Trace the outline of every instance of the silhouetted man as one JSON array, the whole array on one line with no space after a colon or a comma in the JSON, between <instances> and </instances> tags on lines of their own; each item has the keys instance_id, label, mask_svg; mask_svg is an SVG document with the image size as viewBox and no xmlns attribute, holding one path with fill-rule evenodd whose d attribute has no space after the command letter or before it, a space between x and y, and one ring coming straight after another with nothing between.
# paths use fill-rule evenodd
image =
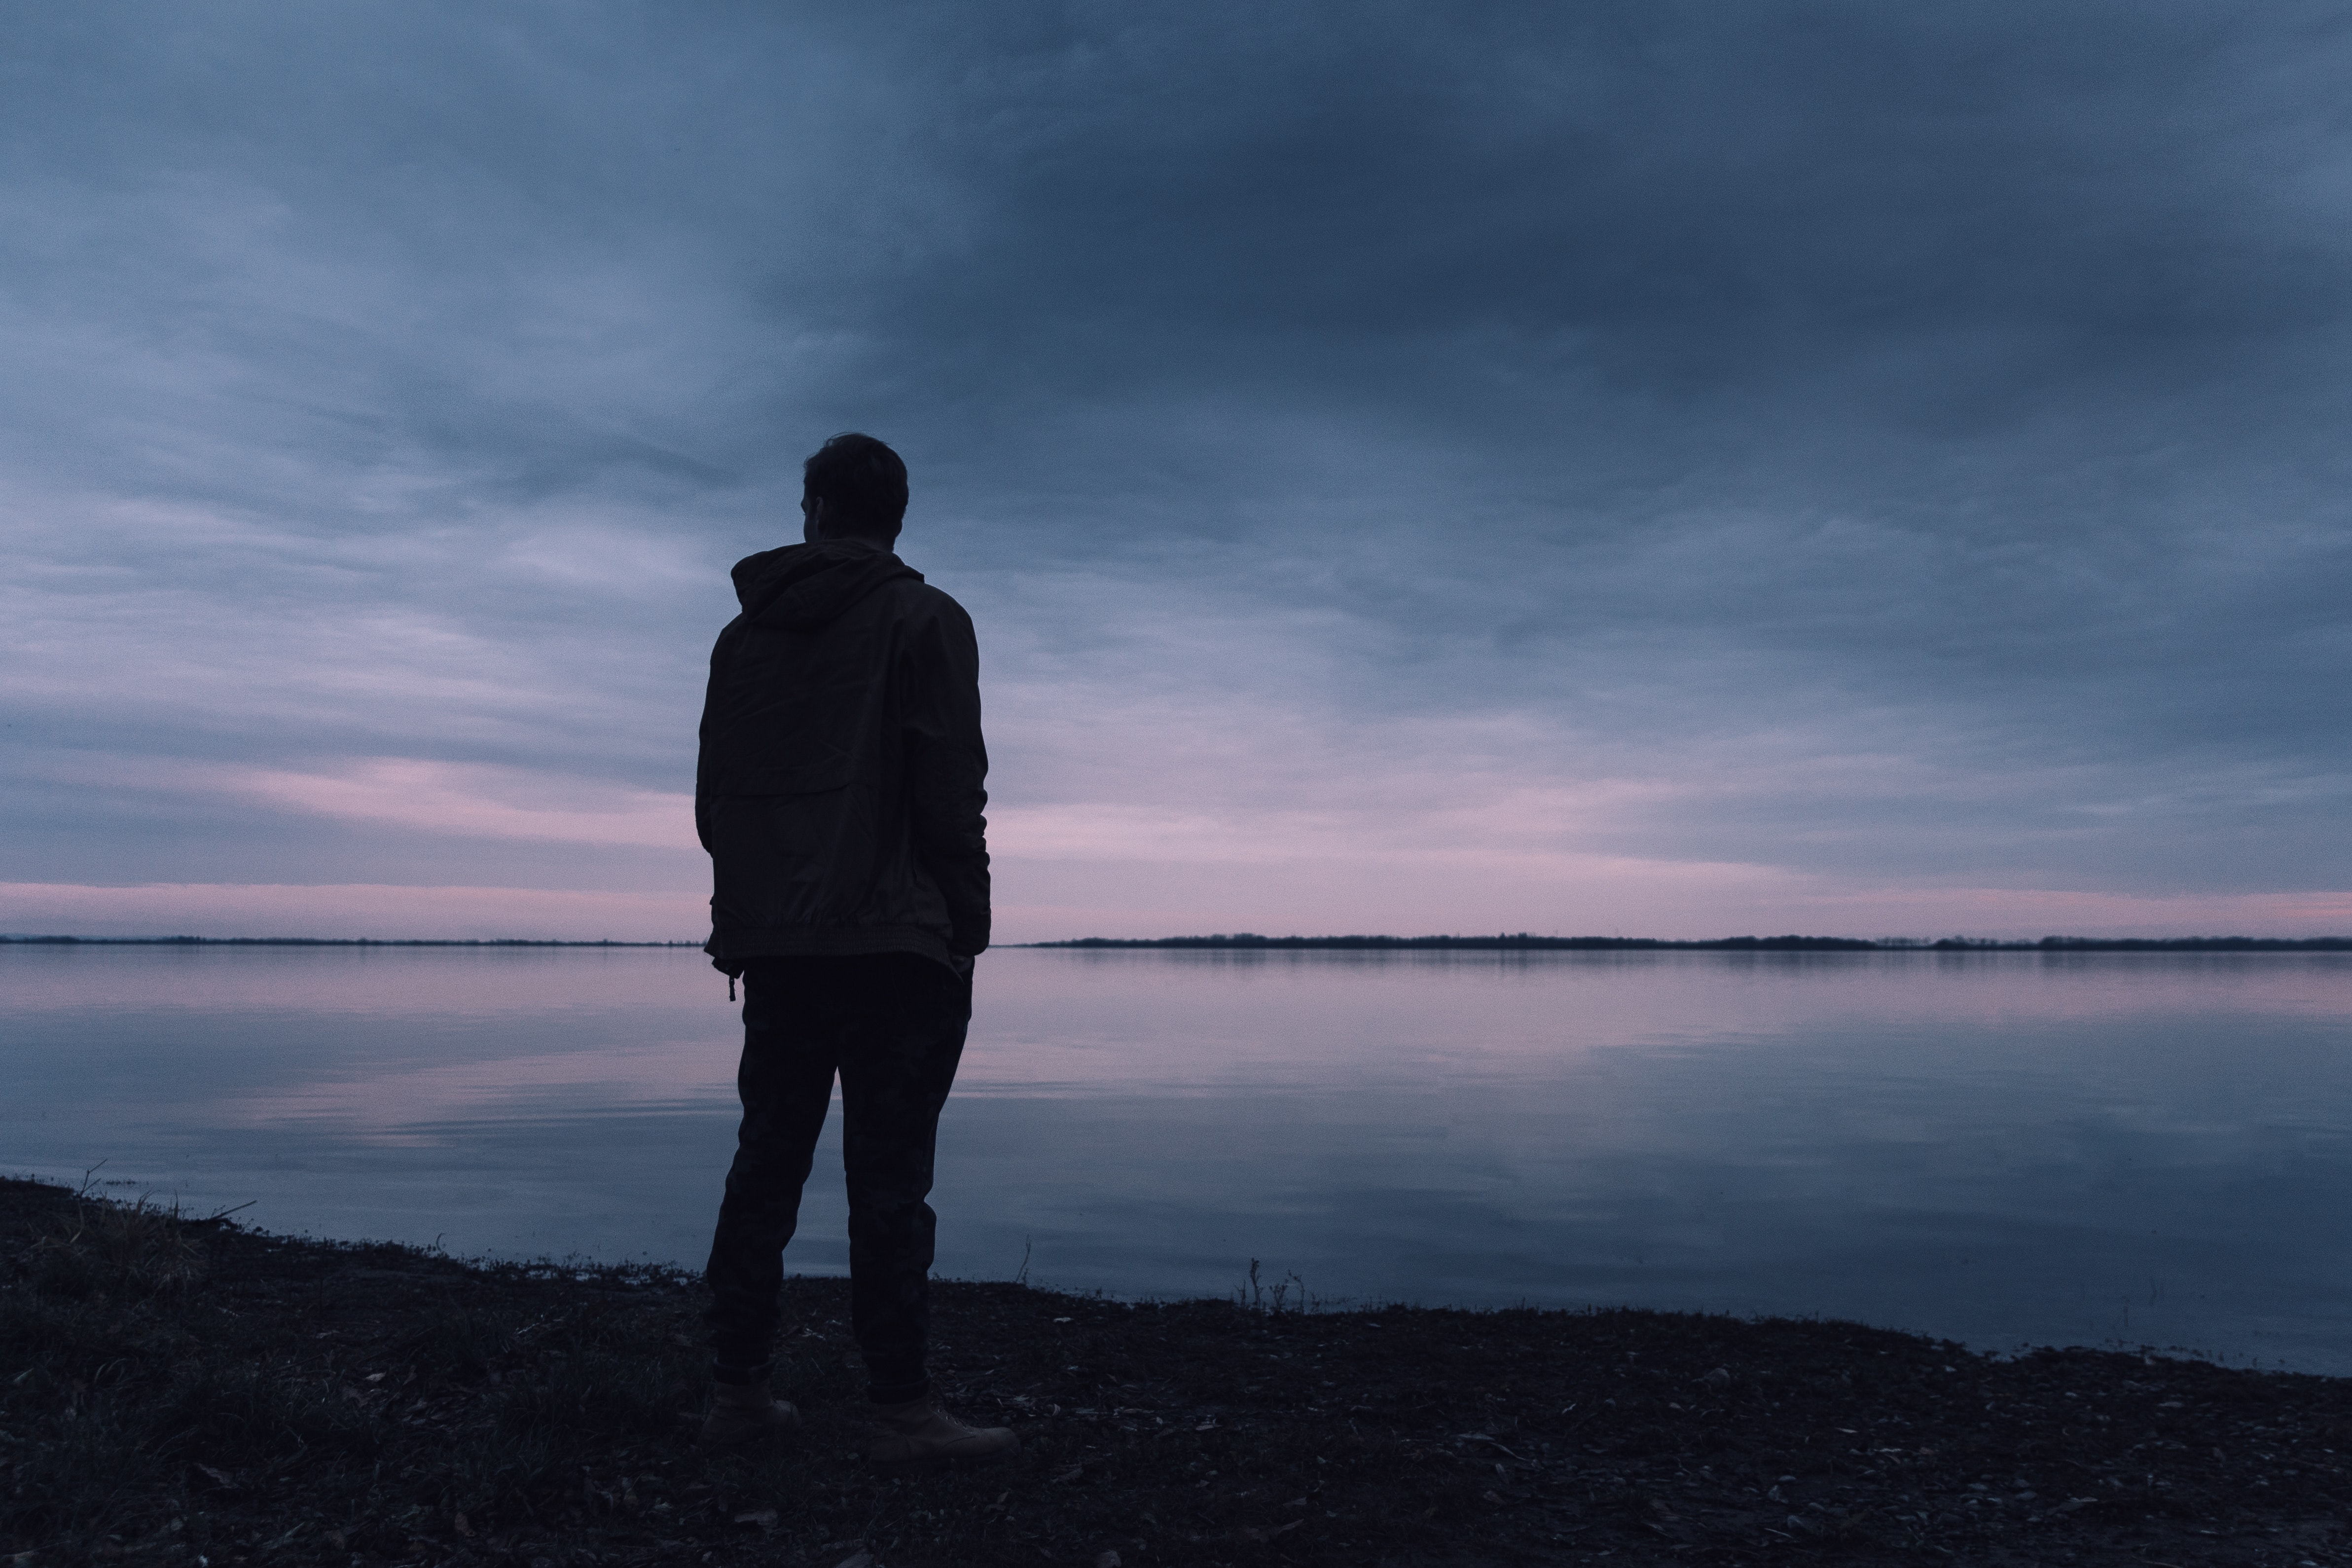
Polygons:
<instances>
[{"instance_id":1,"label":"silhouetted man","mask_svg":"<svg viewBox=\"0 0 2352 1568\"><path fill-rule=\"evenodd\" d=\"M725 1445L786 1430L799 1415L771 1393L771 1351L778 1319L782 1262L837 1071L843 1093L854 1331L866 1363L877 1427L868 1455L881 1463L991 1458L1016 1446L1009 1429L971 1429L940 1409L927 1382L928 1274L934 1254L933 1161L936 1127L960 1058L970 1015L973 959L989 945L990 915L977 645L968 615L892 553L908 500L906 467L886 444L847 433L830 439L803 465L803 542L751 555L732 568L741 612L719 635L711 659L697 785L697 827L714 865L712 962L745 984L739 1089L744 1110L709 1265L715 1392L703 1441Z\"/></svg>"}]
</instances>

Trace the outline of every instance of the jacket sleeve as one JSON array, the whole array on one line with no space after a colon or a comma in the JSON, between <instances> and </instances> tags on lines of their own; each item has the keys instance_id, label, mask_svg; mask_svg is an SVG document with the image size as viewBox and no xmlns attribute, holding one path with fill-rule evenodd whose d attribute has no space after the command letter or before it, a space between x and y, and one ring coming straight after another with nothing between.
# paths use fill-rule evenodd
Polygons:
<instances>
[{"instance_id":1,"label":"jacket sleeve","mask_svg":"<svg viewBox=\"0 0 2352 1568\"><path fill-rule=\"evenodd\" d=\"M968 615L943 595L939 613L920 622L908 649L906 752L909 805L916 853L946 900L951 926L950 951L974 956L989 946L991 929L989 858L985 843L986 755L982 731L977 641Z\"/></svg>"},{"instance_id":2,"label":"jacket sleeve","mask_svg":"<svg viewBox=\"0 0 2352 1568\"><path fill-rule=\"evenodd\" d=\"M740 617L724 628L713 647L703 715L699 723L695 804L695 820L698 838L707 854L712 850L709 819L711 784L719 767L713 725L720 679L731 642L738 635Z\"/></svg>"}]
</instances>

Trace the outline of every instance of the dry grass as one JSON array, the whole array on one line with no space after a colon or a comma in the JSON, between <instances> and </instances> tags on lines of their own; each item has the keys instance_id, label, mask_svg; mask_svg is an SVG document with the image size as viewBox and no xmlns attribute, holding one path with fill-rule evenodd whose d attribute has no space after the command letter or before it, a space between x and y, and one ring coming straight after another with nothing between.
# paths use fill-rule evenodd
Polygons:
<instances>
[{"instance_id":1,"label":"dry grass","mask_svg":"<svg viewBox=\"0 0 2352 1568\"><path fill-rule=\"evenodd\" d=\"M67 1212L49 1217L30 1244L29 1259L37 1288L46 1295L72 1300L109 1294L145 1297L190 1289L203 1277L204 1252L178 1203L159 1205L147 1194L125 1205L93 1195L86 1183Z\"/></svg>"}]
</instances>

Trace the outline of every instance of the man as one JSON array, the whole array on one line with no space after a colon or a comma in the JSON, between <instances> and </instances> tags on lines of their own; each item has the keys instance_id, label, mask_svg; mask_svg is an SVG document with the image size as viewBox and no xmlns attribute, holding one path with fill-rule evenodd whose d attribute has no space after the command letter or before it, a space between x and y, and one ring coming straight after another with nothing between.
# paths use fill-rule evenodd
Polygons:
<instances>
[{"instance_id":1,"label":"man","mask_svg":"<svg viewBox=\"0 0 2352 1568\"><path fill-rule=\"evenodd\" d=\"M714 864L712 962L745 985L739 1089L744 1110L708 1268L715 1388L703 1441L719 1446L782 1433L799 1416L771 1392L770 1354L778 1318L782 1261L837 1071L843 1090L854 1331L866 1367L876 1426L868 1456L883 1464L992 1458L1017 1446L1011 1430L970 1428L940 1408L927 1382L928 1272L933 1258L935 1215L928 1205L938 1119L954 1077L969 1020L974 958L988 946L990 917L976 639L966 612L892 553L908 497L905 467L895 452L870 436L841 434L804 463L803 542L748 556L731 573L742 611L719 635L711 658L697 784L697 826Z\"/></svg>"}]
</instances>

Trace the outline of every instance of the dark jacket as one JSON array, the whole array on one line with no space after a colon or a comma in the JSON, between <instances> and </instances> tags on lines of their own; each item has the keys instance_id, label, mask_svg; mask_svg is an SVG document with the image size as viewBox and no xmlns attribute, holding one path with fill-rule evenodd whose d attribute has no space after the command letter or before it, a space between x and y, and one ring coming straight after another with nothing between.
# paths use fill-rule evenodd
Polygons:
<instances>
[{"instance_id":1,"label":"dark jacket","mask_svg":"<svg viewBox=\"0 0 2352 1568\"><path fill-rule=\"evenodd\" d=\"M698 831L714 863L713 933L706 950L731 975L756 956L915 952L940 960L980 953L990 942L990 899L977 647L971 620L960 605L882 547L856 541L821 541L750 555L731 572L742 611L717 638L701 726L696 806Z\"/></svg>"}]
</instances>

